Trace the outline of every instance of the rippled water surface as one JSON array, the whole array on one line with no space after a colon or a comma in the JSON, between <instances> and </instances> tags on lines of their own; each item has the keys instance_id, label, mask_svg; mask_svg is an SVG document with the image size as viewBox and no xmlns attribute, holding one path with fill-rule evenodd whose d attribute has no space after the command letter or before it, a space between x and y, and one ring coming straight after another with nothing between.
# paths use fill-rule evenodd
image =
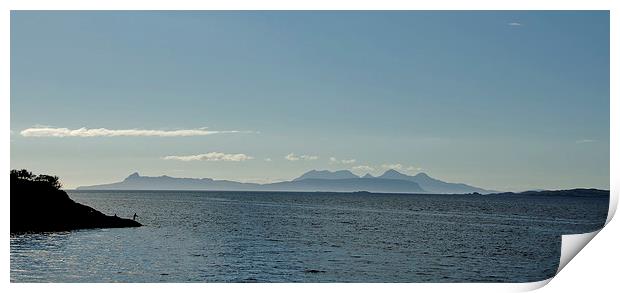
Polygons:
<instances>
[{"instance_id":1,"label":"rippled water surface","mask_svg":"<svg viewBox=\"0 0 620 293\"><path fill-rule=\"evenodd\" d=\"M560 235L593 231L601 228L607 215L608 198L529 196L417 195L237 192L115 192L69 191L70 198L108 214L129 217L136 212L144 227L134 228L81 230L73 232L11 235L11 281L16 282L521 282L542 280L553 276L557 268L560 254Z\"/></svg>"}]
</instances>

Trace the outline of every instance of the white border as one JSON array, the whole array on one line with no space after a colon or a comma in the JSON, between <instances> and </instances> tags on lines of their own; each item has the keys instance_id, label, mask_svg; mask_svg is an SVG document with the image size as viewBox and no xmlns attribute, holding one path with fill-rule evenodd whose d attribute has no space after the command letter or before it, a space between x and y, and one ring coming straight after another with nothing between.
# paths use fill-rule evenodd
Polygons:
<instances>
[{"instance_id":1,"label":"white border","mask_svg":"<svg viewBox=\"0 0 620 293\"><path fill-rule=\"evenodd\" d=\"M204 3L188 0L177 0L171 1L155 0L142 2L125 0L94 1L64 0L49 1L6 0L0 2L0 19L1 27L0 32L2 64L0 68L0 91L2 95L0 111L0 122L6 131L10 126L10 55L9 40L10 10L177 10L194 9L217 10L419 10L611 10L611 52L618 52L618 14L619 1L607 0L569 0L555 1L529 0L515 1L463 0L435 1L403 1L391 0L371 1L365 0L336 2L332 0L298 1L265 0L211 1ZM517 291L537 289L551 280L526 284L302 284L261 284L255 285L233 284L23 284L10 284L9 241L5 237L2 273L5 289L17 291L41 290L54 292L79 291L87 290L93 292L152 290L173 290L194 291L211 290L224 291L249 290L265 292L311 292L320 290L337 291L359 291L366 292L384 290L400 292L441 290L452 291L477 292ZM617 288L615 271L618 267L617 245L620 226L614 221L608 224L588 246L547 286L542 290L548 292L567 292L588 290L592 288ZM618 59L611 54L611 98L610 102L611 134L611 150L619 150L618 135L620 128L618 92L613 81L617 81ZM612 151L610 172L612 196L609 220L615 211L618 199L618 155ZM3 220L1 233L8 238L9 233L8 176L0 176L0 183L4 191L1 208ZM10 167L10 134L6 132L2 140L1 164L7 174Z\"/></svg>"}]
</instances>

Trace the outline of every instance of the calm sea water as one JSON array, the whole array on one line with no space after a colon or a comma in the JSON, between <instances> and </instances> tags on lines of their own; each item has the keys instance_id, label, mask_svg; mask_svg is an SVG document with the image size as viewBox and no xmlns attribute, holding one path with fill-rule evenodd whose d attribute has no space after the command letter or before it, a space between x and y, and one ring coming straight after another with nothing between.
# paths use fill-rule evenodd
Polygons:
<instances>
[{"instance_id":1,"label":"calm sea water","mask_svg":"<svg viewBox=\"0 0 620 293\"><path fill-rule=\"evenodd\" d=\"M82 230L72 232L10 235L10 279L14 282L525 282L545 279L555 275L560 257L561 234L582 233L597 230L603 226L608 211L608 198L521 196L421 195L236 192L115 192L69 191L70 198L108 214L129 217L136 212L145 227L135 228Z\"/></svg>"}]
</instances>

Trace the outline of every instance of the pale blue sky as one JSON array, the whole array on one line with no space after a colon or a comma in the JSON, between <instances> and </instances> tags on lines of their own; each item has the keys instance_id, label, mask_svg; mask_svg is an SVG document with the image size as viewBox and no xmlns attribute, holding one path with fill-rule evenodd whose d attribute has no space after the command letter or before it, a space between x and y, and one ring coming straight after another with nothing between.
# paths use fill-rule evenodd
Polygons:
<instances>
[{"instance_id":1,"label":"pale blue sky","mask_svg":"<svg viewBox=\"0 0 620 293\"><path fill-rule=\"evenodd\" d=\"M500 190L589 187L609 189L609 13L603 12L460 12L11 12L11 167L59 175L67 187L118 181L135 171L145 175L168 175L178 177L204 177L259 182L290 179L310 169L349 169L362 175L369 166L378 175L391 165L413 175L421 170L436 178ZM108 128L107 134L123 133L128 136L101 136L101 131L70 133L57 128L82 129ZM203 126L213 131L241 131L204 135ZM161 131L151 136L130 129ZM53 134L66 137L38 137ZM199 130L179 133L174 130Z\"/></svg>"}]
</instances>

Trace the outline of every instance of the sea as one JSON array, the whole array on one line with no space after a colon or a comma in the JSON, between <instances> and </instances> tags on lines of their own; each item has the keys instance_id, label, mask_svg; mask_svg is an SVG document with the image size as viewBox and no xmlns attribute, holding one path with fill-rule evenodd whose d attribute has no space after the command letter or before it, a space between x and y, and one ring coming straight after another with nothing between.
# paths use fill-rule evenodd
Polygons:
<instances>
[{"instance_id":1,"label":"sea","mask_svg":"<svg viewBox=\"0 0 620 293\"><path fill-rule=\"evenodd\" d=\"M590 232L603 228L607 216L609 197L520 195L446 195L335 193L152 191L67 191L73 200L108 214L129 218L135 214L144 227L132 228L96 229L49 233L12 234L10 238L10 282L392 282L529 282L547 279L555 275L560 257L561 235Z\"/></svg>"}]
</instances>

